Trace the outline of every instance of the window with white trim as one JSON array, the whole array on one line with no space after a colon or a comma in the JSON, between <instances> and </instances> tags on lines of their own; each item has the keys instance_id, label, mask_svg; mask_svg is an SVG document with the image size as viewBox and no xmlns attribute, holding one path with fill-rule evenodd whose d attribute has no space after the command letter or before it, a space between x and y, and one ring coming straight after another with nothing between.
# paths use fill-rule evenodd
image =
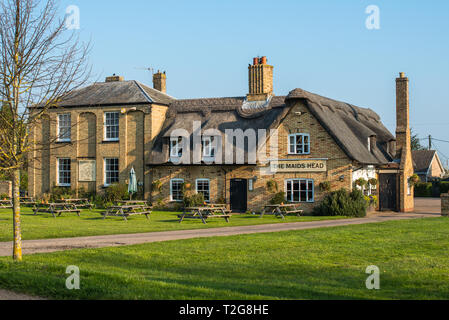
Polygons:
<instances>
[{"instance_id":1,"label":"window with white trim","mask_svg":"<svg viewBox=\"0 0 449 320\"><path fill-rule=\"evenodd\" d=\"M286 182L285 188L287 201L293 203L306 202L310 203L314 202L314 180L308 179L287 179Z\"/></svg>"},{"instance_id":2,"label":"window with white trim","mask_svg":"<svg viewBox=\"0 0 449 320\"><path fill-rule=\"evenodd\" d=\"M182 157L183 147L183 137L174 137L170 138L170 156L173 158L180 158Z\"/></svg>"},{"instance_id":3,"label":"window with white trim","mask_svg":"<svg viewBox=\"0 0 449 320\"><path fill-rule=\"evenodd\" d=\"M210 180L208 179L197 179L196 182L196 192L199 193L197 194L202 193L206 202L210 202Z\"/></svg>"},{"instance_id":4,"label":"window with white trim","mask_svg":"<svg viewBox=\"0 0 449 320\"><path fill-rule=\"evenodd\" d=\"M70 142L71 140L71 114L67 113L69 114L59 114L58 117L58 142Z\"/></svg>"},{"instance_id":5,"label":"window with white trim","mask_svg":"<svg viewBox=\"0 0 449 320\"><path fill-rule=\"evenodd\" d=\"M215 138L211 136L207 136L202 138L202 142L203 158L214 158L215 156L215 147L214 143Z\"/></svg>"},{"instance_id":6,"label":"window with white trim","mask_svg":"<svg viewBox=\"0 0 449 320\"><path fill-rule=\"evenodd\" d=\"M104 139L107 141L118 141L119 139L119 112L105 112L104 115Z\"/></svg>"},{"instance_id":7,"label":"window with white trim","mask_svg":"<svg viewBox=\"0 0 449 320\"><path fill-rule=\"evenodd\" d=\"M119 183L119 159L117 158L105 158L104 161L104 177L105 181L104 184L105 186L109 186L115 183Z\"/></svg>"},{"instance_id":8,"label":"window with white trim","mask_svg":"<svg viewBox=\"0 0 449 320\"><path fill-rule=\"evenodd\" d=\"M308 134L296 133L298 134L293 134L289 135L288 140L289 149L288 153L294 155L305 154L310 154L310 135Z\"/></svg>"},{"instance_id":9,"label":"window with white trim","mask_svg":"<svg viewBox=\"0 0 449 320\"><path fill-rule=\"evenodd\" d=\"M71 159L69 158L59 158L57 162L58 162L58 186L65 187L70 187L71 185Z\"/></svg>"},{"instance_id":10,"label":"window with white trim","mask_svg":"<svg viewBox=\"0 0 449 320\"><path fill-rule=\"evenodd\" d=\"M182 179L172 179L170 182L170 193L171 201L182 202L183 200L183 188L184 180Z\"/></svg>"}]
</instances>

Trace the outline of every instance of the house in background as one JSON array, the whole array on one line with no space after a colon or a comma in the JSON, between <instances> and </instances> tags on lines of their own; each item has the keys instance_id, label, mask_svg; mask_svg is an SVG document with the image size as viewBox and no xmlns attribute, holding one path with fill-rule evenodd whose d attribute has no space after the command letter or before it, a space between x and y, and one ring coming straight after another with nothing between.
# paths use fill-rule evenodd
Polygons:
<instances>
[{"instance_id":1,"label":"house in background","mask_svg":"<svg viewBox=\"0 0 449 320\"><path fill-rule=\"evenodd\" d=\"M443 177L445 172L444 167L441 162L439 157L437 151L433 150L418 150L412 152L412 155L414 163L414 171L420 178L422 182L428 182L434 179L439 179Z\"/></svg>"}]
</instances>

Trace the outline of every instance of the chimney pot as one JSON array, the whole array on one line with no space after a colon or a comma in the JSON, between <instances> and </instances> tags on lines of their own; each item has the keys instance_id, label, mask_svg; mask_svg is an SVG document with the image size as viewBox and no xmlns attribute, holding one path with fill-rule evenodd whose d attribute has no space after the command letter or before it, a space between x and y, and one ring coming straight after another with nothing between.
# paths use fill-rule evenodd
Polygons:
<instances>
[{"instance_id":1,"label":"chimney pot","mask_svg":"<svg viewBox=\"0 0 449 320\"><path fill-rule=\"evenodd\" d=\"M400 78L405 78L405 73L404 72L400 72Z\"/></svg>"},{"instance_id":2,"label":"chimney pot","mask_svg":"<svg viewBox=\"0 0 449 320\"><path fill-rule=\"evenodd\" d=\"M253 58L253 65L258 65L259 63L259 58L255 57L257 58Z\"/></svg>"},{"instance_id":3,"label":"chimney pot","mask_svg":"<svg viewBox=\"0 0 449 320\"><path fill-rule=\"evenodd\" d=\"M263 65L267 64L267 57L265 56L260 59L260 64L264 64Z\"/></svg>"}]
</instances>

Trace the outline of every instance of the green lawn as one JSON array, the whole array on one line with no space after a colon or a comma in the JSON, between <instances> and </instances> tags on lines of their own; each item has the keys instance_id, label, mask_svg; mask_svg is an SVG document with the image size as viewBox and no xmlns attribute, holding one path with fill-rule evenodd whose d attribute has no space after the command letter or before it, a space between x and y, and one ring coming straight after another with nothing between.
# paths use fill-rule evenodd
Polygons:
<instances>
[{"instance_id":1,"label":"green lawn","mask_svg":"<svg viewBox=\"0 0 449 320\"><path fill-rule=\"evenodd\" d=\"M207 225L203 225L200 220L187 220L180 224L177 215L180 213L168 212L153 212L150 222L143 216L136 216L129 218L128 223L119 217L108 217L105 221L100 214L100 210L91 212L88 210L83 211L80 218L75 214L70 214L64 215L55 219L49 214L41 213L34 217L31 208L22 208L22 225L23 239L26 240L60 238L100 235L125 234L193 229L264 224L339 219L344 219L344 217L299 217L294 216L288 217L284 220L271 216L266 216L261 220L259 216L247 215L238 215L232 217L230 223L226 223L223 219L215 219L209 220ZM12 216L12 210L0 209L0 242L12 241L12 228L13 223Z\"/></svg>"},{"instance_id":2,"label":"green lawn","mask_svg":"<svg viewBox=\"0 0 449 320\"><path fill-rule=\"evenodd\" d=\"M129 247L80 250L66 252L28 256L22 264L12 263L9 258L0 258L0 287L39 296L63 299L449 299L449 218L435 218L333 228L237 236L221 238L196 239L139 245ZM366 275L364 270L371 265L377 265L381 270L381 291L370 291L365 288ZM81 274L81 290L71 291L65 289L66 269L70 265L80 266Z\"/></svg>"}]
</instances>

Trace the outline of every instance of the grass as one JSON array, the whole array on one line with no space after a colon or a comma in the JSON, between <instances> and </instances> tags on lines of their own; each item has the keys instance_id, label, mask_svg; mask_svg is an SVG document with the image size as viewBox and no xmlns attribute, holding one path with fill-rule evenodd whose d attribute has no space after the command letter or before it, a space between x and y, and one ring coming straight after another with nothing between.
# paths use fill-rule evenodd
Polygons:
<instances>
[{"instance_id":1,"label":"grass","mask_svg":"<svg viewBox=\"0 0 449 320\"><path fill-rule=\"evenodd\" d=\"M55 219L49 214L44 213L34 216L31 208L22 208L22 232L24 240L46 239L101 235L127 234L152 232L225 227L251 225L324 220L339 219L344 219L344 217L298 217L294 216L288 217L284 220L271 216L266 216L261 220L259 216L247 215L238 215L232 217L230 223L226 223L223 219L213 219L209 220L207 225L203 225L200 220L187 220L180 224L177 215L180 213L170 212L153 212L150 222L143 216L136 216L129 218L128 223L119 217L108 217L105 221L100 214L101 210L95 210L91 212L88 210L83 211L80 218L75 214L66 214ZM12 233L13 227L12 210L0 209L0 242L13 241Z\"/></svg>"},{"instance_id":2,"label":"grass","mask_svg":"<svg viewBox=\"0 0 449 320\"><path fill-rule=\"evenodd\" d=\"M11 262L9 258L0 258L0 287L39 296L61 299L269 299L449 299L449 256L446 251L449 246L449 218L435 218L310 230L165 242L117 248L89 249L29 256L20 264ZM77 265L81 271L81 290L70 291L65 288L66 268L70 265ZM377 265L381 271L381 290L366 290L365 283L367 277L366 268L371 265Z\"/></svg>"}]
</instances>

